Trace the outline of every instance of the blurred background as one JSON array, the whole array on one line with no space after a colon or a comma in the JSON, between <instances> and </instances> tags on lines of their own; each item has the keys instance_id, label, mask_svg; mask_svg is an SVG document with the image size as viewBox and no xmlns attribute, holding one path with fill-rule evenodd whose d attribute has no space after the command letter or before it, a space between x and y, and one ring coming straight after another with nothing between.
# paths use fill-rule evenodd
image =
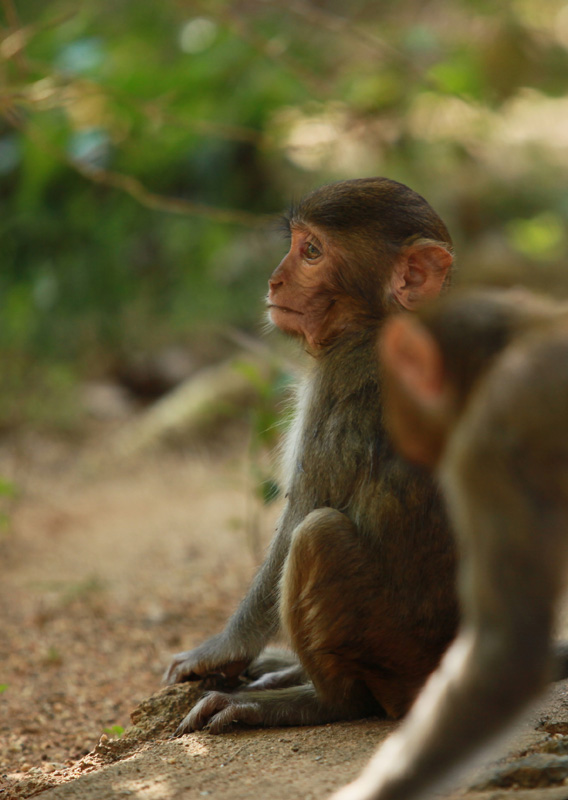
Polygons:
<instances>
[{"instance_id":1,"label":"blurred background","mask_svg":"<svg viewBox=\"0 0 568 800\"><path fill-rule=\"evenodd\" d=\"M382 174L408 184L427 198L449 225L457 251L456 283L522 283L563 296L568 290L565 256L568 234L568 0L399 0L395 3L350 0L0 0L0 700L0 794L5 774L10 796L37 794L38 783L88 753L103 732L119 736L135 703L156 690L171 653L193 646L220 629L243 593L270 537L278 509L275 473L267 454L275 448L286 388L300 356L276 335L263 336L264 296L269 275L287 249L275 221L292 201L325 181Z\"/></svg>"},{"instance_id":2,"label":"blurred background","mask_svg":"<svg viewBox=\"0 0 568 800\"><path fill-rule=\"evenodd\" d=\"M395 4L355 0L348 4L332 0L121 0L53 0L1 0L0 76L2 96L0 135L1 258L0 273L0 432L31 424L77 431L88 416L121 416L130 401L147 403L204 365L225 358L241 334L258 337L267 277L286 249L272 221L294 198L323 182L378 173L402 181L424 194L449 225L457 247L458 281L524 282L564 293L568 203L568 5L562 0L514 0L501 4L479 0L401 0Z\"/></svg>"}]
</instances>

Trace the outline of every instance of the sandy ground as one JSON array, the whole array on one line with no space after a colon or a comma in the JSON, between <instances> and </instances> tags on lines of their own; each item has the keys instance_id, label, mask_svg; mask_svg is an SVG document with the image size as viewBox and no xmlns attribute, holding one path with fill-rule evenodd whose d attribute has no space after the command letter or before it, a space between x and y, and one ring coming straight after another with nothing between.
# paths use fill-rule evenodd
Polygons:
<instances>
[{"instance_id":1,"label":"sandy ground","mask_svg":"<svg viewBox=\"0 0 568 800\"><path fill-rule=\"evenodd\" d=\"M242 729L215 737L202 732L174 740L160 736L121 754L118 734L130 724L130 711L160 687L161 676L172 652L193 646L219 629L242 595L273 529L277 507L264 508L253 499L246 443L241 438L214 452L203 448L143 457L134 462L93 467L91 450L101 445L101 436L79 445L30 436L0 450L0 476L16 484L17 496L1 508L10 517L0 539L0 798L98 798L129 797L150 800L184 797L238 800L258 796L264 800L321 799L355 775L394 725L377 719L311 728L264 730ZM568 697L566 687L559 683L547 703L525 727L514 752L536 752L543 763L521 766L516 760L505 779L498 770L471 796L496 799L513 794L516 800L568 800Z\"/></svg>"}]
</instances>

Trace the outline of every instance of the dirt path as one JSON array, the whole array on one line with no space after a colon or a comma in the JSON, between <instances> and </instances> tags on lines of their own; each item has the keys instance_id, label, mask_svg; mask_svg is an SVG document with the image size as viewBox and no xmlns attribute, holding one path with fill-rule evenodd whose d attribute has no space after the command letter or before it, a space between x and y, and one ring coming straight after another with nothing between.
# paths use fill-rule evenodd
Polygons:
<instances>
[{"instance_id":1,"label":"dirt path","mask_svg":"<svg viewBox=\"0 0 568 800\"><path fill-rule=\"evenodd\" d=\"M85 471L86 449L32 438L0 452L0 476L16 483L19 498L9 510L10 526L0 541L0 798L94 798L134 797L143 800L174 797L240 800L258 795L265 800L322 799L357 773L378 743L394 726L377 719L312 728L241 730L217 737L196 733L175 741L160 737L120 753L127 736L115 743L113 737L129 725L131 709L159 688L161 674L172 652L192 646L220 628L251 578L258 556L254 530L262 530L265 543L271 534L277 508L265 509L251 500L251 478L244 445L232 445L224 455L162 453L125 466ZM515 793L516 800L568 800L568 703L565 686L557 686L548 707L529 724L516 750L540 750L550 769L532 765L507 780L497 776L480 797L504 797L503 780L520 787L538 784L538 788Z\"/></svg>"},{"instance_id":2,"label":"dirt path","mask_svg":"<svg viewBox=\"0 0 568 800\"><path fill-rule=\"evenodd\" d=\"M256 566L248 532L253 522L270 536L276 510L266 513L251 501L244 446L224 456L161 454L130 466L85 472L87 451L43 440L30 439L0 453L0 476L15 483L19 497L9 512L10 527L0 540L0 686L6 687L0 695L0 772L8 775L10 784L27 775L68 765L93 749L104 731L129 725L129 714L136 704L160 687L161 676L172 652L194 645L221 626L243 592Z\"/></svg>"}]
</instances>

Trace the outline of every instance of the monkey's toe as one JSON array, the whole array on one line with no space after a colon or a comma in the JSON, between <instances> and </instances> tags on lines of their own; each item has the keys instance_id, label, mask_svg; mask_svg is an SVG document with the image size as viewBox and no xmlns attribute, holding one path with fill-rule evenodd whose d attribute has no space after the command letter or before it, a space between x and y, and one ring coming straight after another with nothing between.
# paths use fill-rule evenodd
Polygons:
<instances>
[{"instance_id":1,"label":"monkey's toe","mask_svg":"<svg viewBox=\"0 0 568 800\"><path fill-rule=\"evenodd\" d=\"M194 731L198 731L208 727L211 721L219 712L224 710L231 702L231 696L218 692L213 691L205 695L186 716L176 731L176 735L180 735Z\"/></svg>"},{"instance_id":2,"label":"monkey's toe","mask_svg":"<svg viewBox=\"0 0 568 800\"><path fill-rule=\"evenodd\" d=\"M227 730L237 723L242 723L250 725L257 725L262 723L259 705L254 703L231 702L228 706L211 718L206 728L207 732L214 734L219 734Z\"/></svg>"},{"instance_id":3,"label":"monkey's toe","mask_svg":"<svg viewBox=\"0 0 568 800\"><path fill-rule=\"evenodd\" d=\"M242 697L218 692L211 692L202 698L183 720L176 730L176 737L194 731L205 730L209 733L216 734L226 731L236 723L243 723L251 725L262 724L262 716L260 704L249 700L246 695Z\"/></svg>"}]
</instances>

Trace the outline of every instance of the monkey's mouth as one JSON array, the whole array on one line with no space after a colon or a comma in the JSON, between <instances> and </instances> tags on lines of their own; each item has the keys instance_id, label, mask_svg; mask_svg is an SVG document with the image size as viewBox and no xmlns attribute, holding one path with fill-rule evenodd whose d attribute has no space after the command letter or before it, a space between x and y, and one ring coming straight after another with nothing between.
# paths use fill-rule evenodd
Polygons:
<instances>
[{"instance_id":1,"label":"monkey's mouth","mask_svg":"<svg viewBox=\"0 0 568 800\"><path fill-rule=\"evenodd\" d=\"M304 315L304 313L291 308L274 304L268 303L268 312L275 310L298 315Z\"/></svg>"}]
</instances>

